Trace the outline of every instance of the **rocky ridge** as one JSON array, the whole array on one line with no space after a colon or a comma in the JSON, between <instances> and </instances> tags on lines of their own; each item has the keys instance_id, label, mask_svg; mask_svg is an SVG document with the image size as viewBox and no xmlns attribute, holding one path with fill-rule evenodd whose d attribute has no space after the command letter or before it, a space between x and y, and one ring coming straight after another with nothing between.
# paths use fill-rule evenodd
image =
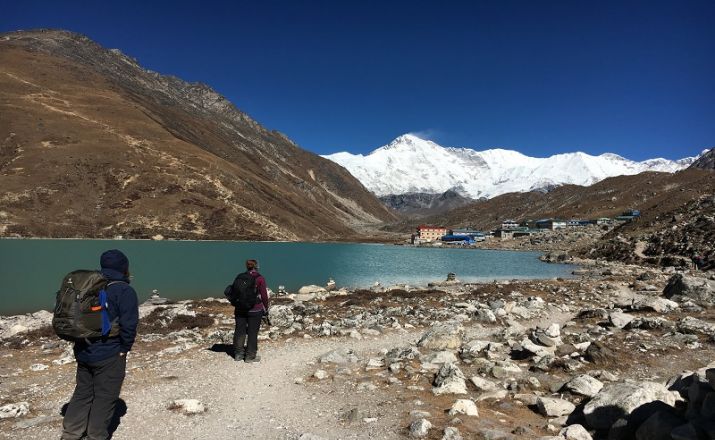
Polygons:
<instances>
[{"instance_id":1,"label":"rocky ridge","mask_svg":"<svg viewBox=\"0 0 715 440\"><path fill-rule=\"evenodd\" d=\"M702 257L704 262L702 269L708 270L713 268L715 263L715 196L709 194L688 202L669 211L647 214L636 222L625 223L613 229L591 245L583 247L575 252L577 254L641 264L650 264L666 266L690 267L695 256Z\"/></svg>"},{"instance_id":2,"label":"rocky ridge","mask_svg":"<svg viewBox=\"0 0 715 440\"><path fill-rule=\"evenodd\" d=\"M441 193L448 190L457 190L474 199L488 198L511 192L538 191L566 184L589 185L609 177L636 174L648 171L674 172L688 167L697 157L689 157L674 161L660 158L636 162L611 153L594 156L581 152L558 154L545 158L529 157L517 151L498 148L478 151L468 148L445 148L430 140L422 139L412 134L405 134L366 155L341 152L324 156L344 166L375 194L380 195L414 193Z\"/></svg>"},{"instance_id":3,"label":"rocky ridge","mask_svg":"<svg viewBox=\"0 0 715 440\"><path fill-rule=\"evenodd\" d=\"M414 193L410 193L395 195L389 195L378 197L383 204L401 214L407 216L412 219L422 217L444 213L448 211L468 204L473 202L473 200L460 194L457 191L449 190L440 194Z\"/></svg>"},{"instance_id":4,"label":"rocky ridge","mask_svg":"<svg viewBox=\"0 0 715 440\"><path fill-rule=\"evenodd\" d=\"M97 237L224 239L277 239L290 240L343 239L359 236L373 225L396 218L344 168L300 148L279 132L267 130L210 87L143 69L135 60L117 50L108 50L79 34L55 30L0 33L0 97L5 104L0 116L0 132L6 133L0 141L0 236Z\"/></svg>"},{"instance_id":5,"label":"rocky ridge","mask_svg":"<svg viewBox=\"0 0 715 440\"><path fill-rule=\"evenodd\" d=\"M694 162L690 166L690 168L694 168L711 170L715 170L715 148L713 148L703 154Z\"/></svg>"}]
</instances>

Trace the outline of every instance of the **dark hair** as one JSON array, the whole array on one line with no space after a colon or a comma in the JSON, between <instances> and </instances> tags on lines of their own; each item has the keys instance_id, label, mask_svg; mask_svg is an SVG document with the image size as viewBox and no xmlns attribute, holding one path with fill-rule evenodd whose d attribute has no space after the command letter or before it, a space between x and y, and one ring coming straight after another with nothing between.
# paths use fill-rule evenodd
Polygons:
<instances>
[{"instance_id":1,"label":"dark hair","mask_svg":"<svg viewBox=\"0 0 715 440\"><path fill-rule=\"evenodd\" d=\"M258 267L258 263L257 260L253 259L249 259L245 261L246 269L250 271L251 270L255 269Z\"/></svg>"}]
</instances>

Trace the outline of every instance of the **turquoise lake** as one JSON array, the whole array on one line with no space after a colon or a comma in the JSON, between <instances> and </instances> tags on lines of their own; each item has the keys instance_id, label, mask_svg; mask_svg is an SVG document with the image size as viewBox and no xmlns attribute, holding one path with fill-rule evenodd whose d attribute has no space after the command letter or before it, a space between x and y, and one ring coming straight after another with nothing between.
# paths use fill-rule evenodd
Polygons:
<instances>
[{"instance_id":1,"label":"turquoise lake","mask_svg":"<svg viewBox=\"0 0 715 440\"><path fill-rule=\"evenodd\" d=\"M541 253L490 250L426 248L373 244L258 242L91 240L58 240L0 239L0 275L1 289L0 315L20 313L52 308L54 296L64 275L72 270L99 268L99 254L108 249L120 249L129 257L133 285L142 300L148 298L153 289L158 289L161 295L173 299L183 299L222 296L224 287L232 281L236 273L242 270L245 259L252 258L259 260L260 271L266 278L269 287L275 291L280 284L291 292L303 285L314 284L324 285L331 276L339 287L368 287L377 281L386 286L398 283L407 283L413 286L426 285L429 281L444 280L448 272L454 272L461 281L566 277L573 270L573 266L543 263L537 258Z\"/></svg>"}]
</instances>

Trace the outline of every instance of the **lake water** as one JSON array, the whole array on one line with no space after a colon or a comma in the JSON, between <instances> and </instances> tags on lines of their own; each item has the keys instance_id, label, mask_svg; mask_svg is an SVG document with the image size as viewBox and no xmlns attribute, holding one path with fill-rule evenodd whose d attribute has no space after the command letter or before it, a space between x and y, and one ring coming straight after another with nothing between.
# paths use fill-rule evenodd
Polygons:
<instances>
[{"instance_id":1,"label":"lake water","mask_svg":"<svg viewBox=\"0 0 715 440\"><path fill-rule=\"evenodd\" d=\"M0 239L0 314L4 315L52 308L54 297L64 275L72 270L99 268L99 256L104 250L118 248L129 257L133 285L142 300L148 298L154 288L163 296L174 299L222 297L224 288L242 268L246 258L259 259L260 271L266 278L269 287L275 291L282 284L291 292L303 285L314 284L324 285L332 276L340 287L367 287L378 281L383 285L406 283L415 286L438 280L444 280L448 272L455 272L461 281L481 281L499 279L550 278L567 276L573 268L567 265L547 264L538 260L539 252L523 252L465 249L419 248L377 244L187 241L51 240Z\"/></svg>"}]
</instances>

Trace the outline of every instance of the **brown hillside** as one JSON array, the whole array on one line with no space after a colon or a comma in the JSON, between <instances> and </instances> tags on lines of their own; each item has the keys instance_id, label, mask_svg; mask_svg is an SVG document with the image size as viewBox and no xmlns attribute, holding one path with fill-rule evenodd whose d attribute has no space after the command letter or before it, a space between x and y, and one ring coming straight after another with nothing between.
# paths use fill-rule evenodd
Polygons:
<instances>
[{"instance_id":1,"label":"brown hillside","mask_svg":"<svg viewBox=\"0 0 715 440\"><path fill-rule=\"evenodd\" d=\"M606 179L589 187L566 185L547 193L534 192L505 194L489 200L477 202L444 214L423 219L419 222L440 224L449 227L472 227L486 230L496 227L505 219L513 219L519 221L553 217L566 219L575 218L588 219L602 217L613 217L630 208L641 209L645 220L671 211L703 195L715 193L715 173L694 169L689 169L674 174L649 172L631 176L620 176ZM403 222L389 228L404 231L411 230L415 224Z\"/></svg>"},{"instance_id":2,"label":"brown hillside","mask_svg":"<svg viewBox=\"0 0 715 440\"><path fill-rule=\"evenodd\" d=\"M34 31L0 34L0 236L101 237L148 237L157 234L175 238L208 239L273 239L308 240L356 237L356 230L396 218L343 167L299 148L279 132L268 131L210 88L144 70L134 60L116 51L104 49L83 36L63 31Z\"/></svg>"}]
</instances>

